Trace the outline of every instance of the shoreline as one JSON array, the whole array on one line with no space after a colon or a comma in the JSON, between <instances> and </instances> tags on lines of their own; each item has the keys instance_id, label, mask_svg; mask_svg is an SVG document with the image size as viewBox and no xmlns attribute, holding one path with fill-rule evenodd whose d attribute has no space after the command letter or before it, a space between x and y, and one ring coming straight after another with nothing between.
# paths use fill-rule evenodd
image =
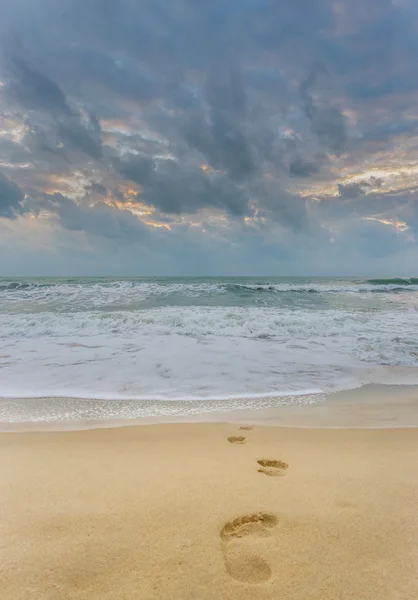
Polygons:
<instances>
[{"instance_id":1,"label":"shoreline","mask_svg":"<svg viewBox=\"0 0 418 600\"><path fill-rule=\"evenodd\" d=\"M371 429L418 428L418 385L388 385L374 384L352 390L328 394L324 400L303 404L292 404L254 408L241 408L233 410L215 410L204 412L198 412L198 405L196 412L187 414L160 415L132 418L76 419L48 422L42 421L0 422L0 433L5 433L92 430L160 424L189 423L244 423L250 420L260 425L299 428L340 429ZM71 404L72 399L37 399L10 399L9 402L21 402L23 406L36 400L42 400L46 403L60 400ZM78 403L84 403L83 399L77 399ZM118 406L119 401L115 400L113 405ZM176 402L177 406L187 404ZM87 404L93 400L84 400Z\"/></svg>"}]
</instances>

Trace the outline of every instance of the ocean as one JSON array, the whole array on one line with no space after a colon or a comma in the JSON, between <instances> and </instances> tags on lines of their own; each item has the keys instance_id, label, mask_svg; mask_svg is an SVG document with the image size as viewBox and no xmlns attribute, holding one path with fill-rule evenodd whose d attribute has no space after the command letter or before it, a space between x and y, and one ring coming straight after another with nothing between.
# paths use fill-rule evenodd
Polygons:
<instances>
[{"instance_id":1,"label":"ocean","mask_svg":"<svg viewBox=\"0 0 418 600\"><path fill-rule=\"evenodd\" d=\"M189 278L123 278L0 279L0 421L9 423L120 419L162 415L183 415L215 411L318 402L331 392L352 389L371 383L396 384L418 384L418 278L376 279L251 277Z\"/></svg>"}]
</instances>

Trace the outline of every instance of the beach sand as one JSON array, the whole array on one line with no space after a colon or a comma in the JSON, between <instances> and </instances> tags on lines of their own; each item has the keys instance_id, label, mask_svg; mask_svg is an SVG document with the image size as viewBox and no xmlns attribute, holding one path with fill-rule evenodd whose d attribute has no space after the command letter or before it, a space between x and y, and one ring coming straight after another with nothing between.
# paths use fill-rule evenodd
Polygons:
<instances>
[{"instance_id":1,"label":"beach sand","mask_svg":"<svg viewBox=\"0 0 418 600\"><path fill-rule=\"evenodd\" d=\"M1 597L5 600L159 600L244 600L414 600L418 599L418 429L335 430L287 428L206 423L168 424L68 432L4 433L0 435Z\"/></svg>"}]
</instances>

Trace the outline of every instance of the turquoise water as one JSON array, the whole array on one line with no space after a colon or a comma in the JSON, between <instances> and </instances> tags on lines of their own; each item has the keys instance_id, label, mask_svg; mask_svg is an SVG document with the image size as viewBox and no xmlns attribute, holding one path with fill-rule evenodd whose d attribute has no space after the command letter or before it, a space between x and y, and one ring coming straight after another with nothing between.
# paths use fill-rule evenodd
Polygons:
<instances>
[{"instance_id":1,"label":"turquoise water","mask_svg":"<svg viewBox=\"0 0 418 600\"><path fill-rule=\"evenodd\" d=\"M311 402L332 391L354 388L367 383L417 383L418 349L418 279L270 278L125 278L0 279L0 397L51 397L78 398L78 402L49 412L46 401L30 404L25 420L71 419L90 409L89 399L103 399L101 419L110 414L108 406L117 414L124 401L136 401L132 415L161 413L180 403L183 411L209 410L221 403L230 408L262 402ZM4 403L0 419L22 420L22 408L14 415L13 405Z\"/></svg>"}]
</instances>

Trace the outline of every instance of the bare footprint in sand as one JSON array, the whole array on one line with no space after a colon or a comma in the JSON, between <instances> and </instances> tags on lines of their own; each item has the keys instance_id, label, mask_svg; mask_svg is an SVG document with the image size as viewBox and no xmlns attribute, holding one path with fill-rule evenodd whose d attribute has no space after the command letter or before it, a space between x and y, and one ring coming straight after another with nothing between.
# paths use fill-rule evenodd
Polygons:
<instances>
[{"instance_id":1,"label":"bare footprint in sand","mask_svg":"<svg viewBox=\"0 0 418 600\"><path fill-rule=\"evenodd\" d=\"M283 461L277 460L261 459L256 462L260 465L258 472L262 473L268 476L274 476L276 477L285 475L285 471L288 469L289 465Z\"/></svg>"},{"instance_id":2,"label":"bare footprint in sand","mask_svg":"<svg viewBox=\"0 0 418 600\"><path fill-rule=\"evenodd\" d=\"M244 425L239 427L240 430L244 430L249 431L253 429L255 427L252 425Z\"/></svg>"},{"instance_id":3,"label":"bare footprint in sand","mask_svg":"<svg viewBox=\"0 0 418 600\"><path fill-rule=\"evenodd\" d=\"M230 436L232 437L228 437L228 442L230 442L232 444L242 444L246 442L246 438L242 436Z\"/></svg>"},{"instance_id":4,"label":"bare footprint in sand","mask_svg":"<svg viewBox=\"0 0 418 600\"><path fill-rule=\"evenodd\" d=\"M270 566L264 558L256 553L251 545L246 544L245 538L263 537L267 537L271 535L270 530L277 526L279 520L274 515L266 513L254 513L237 518L225 524L220 533L226 570L230 576L239 581L247 583L256 584L265 582L270 579L272 572Z\"/></svg>"}]
</instances>

